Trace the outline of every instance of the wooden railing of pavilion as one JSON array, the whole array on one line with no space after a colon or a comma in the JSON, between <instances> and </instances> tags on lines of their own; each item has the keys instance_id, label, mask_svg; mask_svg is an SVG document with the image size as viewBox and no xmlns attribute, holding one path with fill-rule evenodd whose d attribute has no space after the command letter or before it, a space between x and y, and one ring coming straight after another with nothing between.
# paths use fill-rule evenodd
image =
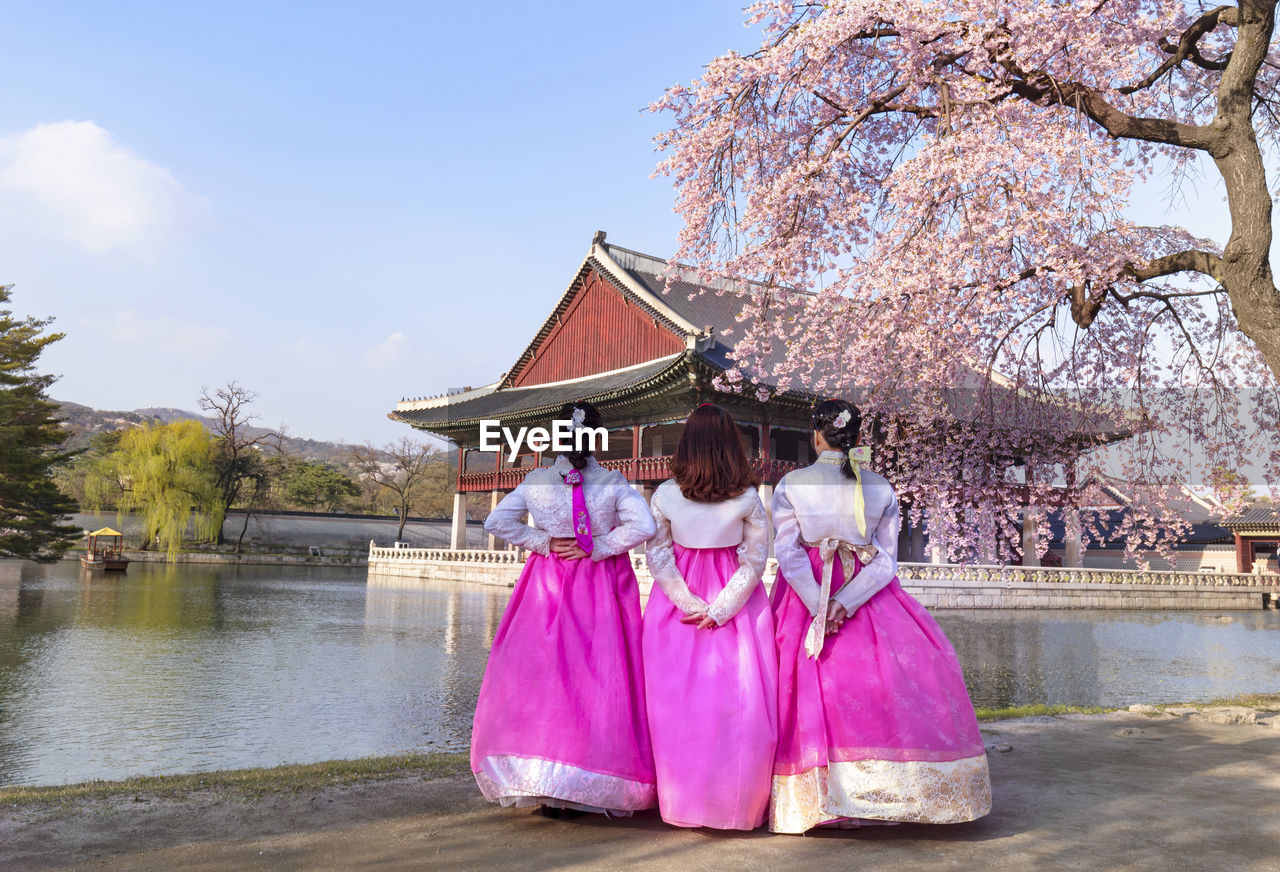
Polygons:
<instances>
[{"instance_id":1,"label":"wooden railing of pavilion","mask_svg":"<svg viewBox=\"0 0 1280 872\"><path fill-rule=\"evenodd\" d=\"M535 467L488 470L464 473L457 476L457 488L458 492L505 491L513 490ZM657 484L670 477L669 466L672 455L646 457L613 459L602 461L600 466L621 472L628 481ZM762 482L774 485L786 473L805 464L795 462L760 457L751 459L752 469Z\"/></svg>"}]
</instances>

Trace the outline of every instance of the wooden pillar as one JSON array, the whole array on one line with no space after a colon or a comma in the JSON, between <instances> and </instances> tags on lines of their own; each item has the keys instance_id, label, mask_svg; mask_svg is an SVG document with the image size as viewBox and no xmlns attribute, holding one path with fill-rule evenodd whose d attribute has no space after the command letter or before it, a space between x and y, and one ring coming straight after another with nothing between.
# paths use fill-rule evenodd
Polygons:
<instances>
[{"instance_id":1,"label":"wooden pillar","mask_svg":"<svg viewBox=\"0 0 1280 872\"><path fill-rule=\"evenodd\" d=\"M931 525L929 539L930 561L935 564L942 564L947 562L947 551L945 537L939 525Z\"/></svg>"},{"instance_id":2,"label":"wooden pillar","mask_svg":"<svg viewBox=\"0 0 1280 872\"><path fill-rule=\"evenodd\" d=\"M1082 567L1082 551L1081 547L1082 529L1080 513L1078 509L1072 506L1064 506L1062 510L1065 523L1064 546L1064 559L1063 563L1065 567Z\"/></svg>"},{"instance_id":3,"label":"wooden pillar","mask_svg":"<svg viewBox=\"0 0 1280 872\"><path fill-rule=\"evenodd\" d=\"M1237 573L1244 574L1250 571L1251 567L1246 567L1246 559L1243 538L1239 532L1235 532L1234 537L1237 561Z\"/></svg>"},{"instance_id":4,"label":"wooden pillar","mask_svg":"<svg viewBox=\"0 0 1280 872\"><path fill-rule=\"evenodd\" d=\"M465 550L467 546L467 510L468 496L466 492L459 491L454 494L452 522L451 526L450 545L450 550Z\"/></svg>"},{"instance_id":5,"label":"wooden pillar","mask_svg":"<svg viewBox=\"0 0 1280 872\"><path fill-rule=\"evenodd\" d=\"M490 494L490 512L496 509L504 494L495 488ZM499 541L497 537L492 534L488 534L487 539L488 550L499 550ZM505 543L502 548L506 548Z\"/></svg>"},{"instance_id":6,"label":"wooden pillar","mask_svg":"<svg viewBox=\"0 0 1280 872\"><path fill-rule=\"evenodd\" d=\"M1025 506L1023 511L1022 528L1022 548L1023 552L1022 565L1029 567L1037 567L1041 565L1039 555L1039 544L1037 532L1037 512L1030 506Z\"/></svg>"},{"instance_id":7,"label":"wooden pillar","mask_svg":"<svg viewBox=\"0 0 1280 872\"><path fill-rule=\"evenodd\" d=\"M633 483L639 480L639 462L643 425L633 425L632 430L632 440L630 474L628 477Z\"/></svg>"}]
</instances>

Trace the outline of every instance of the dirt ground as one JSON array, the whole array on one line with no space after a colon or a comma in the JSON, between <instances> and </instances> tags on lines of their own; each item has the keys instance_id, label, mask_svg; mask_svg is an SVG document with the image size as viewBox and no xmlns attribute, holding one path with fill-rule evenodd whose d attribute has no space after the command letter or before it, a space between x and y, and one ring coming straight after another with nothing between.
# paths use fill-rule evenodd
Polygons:
<instances>
[{"instance_id":1,"label":"dirt ground","mask_svg":"<svg viewBox=\"0 0 1280 872\"><path fill-rule=\"evenodd\" d=\"M56 810L0 808L0 869L167 870L446 870L679 870L796 869L917 870L1255 870L1280 872L1280 729L1272 723L1216 724L1202 716L1125 714L1032 718L998 723L983 729L989 744L995 805L992 815L971 824L948 826L905 825L794 836L673 829L652 813L612 821L593 815L562 821L485 804L470 778L400 779L255 800L196 794L182 801L133 796L79 802Z\"/></svg>"}]
</instances>

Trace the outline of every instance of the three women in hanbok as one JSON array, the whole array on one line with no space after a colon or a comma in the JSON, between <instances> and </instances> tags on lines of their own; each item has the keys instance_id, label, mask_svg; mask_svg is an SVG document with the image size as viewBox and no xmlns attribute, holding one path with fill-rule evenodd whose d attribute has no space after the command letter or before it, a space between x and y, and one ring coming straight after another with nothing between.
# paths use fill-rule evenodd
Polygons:
<instances>
[{"instance_id":1,"label":"three women in hanbok","mask_svg":"<svg viewBox=\"0 0 1280 872\"><path fill-rule=\"evenodd\" d=\"M477 705L472 736L471 767L484 797L507 806L542 806L625 815L655 805L655 778L644 696L639 592L628 552L654 534L654 523L645 500L618 472L603 469L588 453L558 455L552 467L533 470L488 516L485 530L530 552L494 638ZM565 405L559 417L578 427L600 427L600 413L587 403Z\"/></svg>"},{"instance_id":2,"label":"three women in hanbok","mask_svg":"<svg viewBox=\"0 0 1280 872\"><path fill-rule=\"evenodd\" d=\"M864 466L870 458L868 449L857 447L861 416L848 402L829 400L816 406L812 418L818 462L783 476L773 496L774 549L779 567L771 598L779 652L779 737L773 772L769 826L774 832L799 833L821 824L853 826L863 822L949 823L973 820L990 812L991 794L985 750L955 652L932 616L901 588L896 577L900 508L890 483Z\"/></svg>"},{"instance_id":3,"label":"three women in hanbok","mask_svg":"<svg viewBox=\"0 0 1280 872\"><path fill-rule=\"evenodd\" d=\"M761 579L768 551L767 520L739 431L731 416L719 406L702 404L688 417L671 465L673 477L655 489L650 507L657 529L645 552L654 583L643 617L643 651L646 698L656 768L659 809L664 822L678 826L749 830L762 825L767 813L777 731L777 664L773 618Z\"/></svg>"}]
</instances>

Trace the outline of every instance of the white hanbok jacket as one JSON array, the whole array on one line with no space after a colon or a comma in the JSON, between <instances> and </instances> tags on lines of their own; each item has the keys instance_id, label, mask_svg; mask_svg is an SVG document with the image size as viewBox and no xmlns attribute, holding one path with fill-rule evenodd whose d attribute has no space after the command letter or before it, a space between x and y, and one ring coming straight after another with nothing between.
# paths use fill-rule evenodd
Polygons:
<instances>
[{"instance_id":1,"label":"white hanbok jacket","mask_svg":"<svg viewBox=\"0 0 1280 872\"><path fill-rule=\"evenodd\" d=\"M820 606L821 580L815 577L806 546L822 548L825 564L831 564L827 556L839 553L846 578L852 571L851 555L857 552L864 565L858 575L840 586L836 579L831 586L840 588L829 596L851 614L896 577L900 517L897 498L888 480L864 467L861 471L863 485L865 533L858 530L855 506L856 481L840 472L844 454L838 451L823 451L813 465L787 473L780 481L773 496L773 519L776 529L774 549L780 572L815 617Z\"/></svg>"},{"instance_id":2,"label":"white hanbok jacket","mask_svg":"<svg viewBox=\"0 0 1280 872\"><path fill-rule=\"evenodd\" d=\"M566 456L560 454L552 467L535 469L492 510L485 522L486 532L522 548L548 556L550 538L572 538L574 534L572 519L572 487L562 479L573 467ZM653 536L655 525L645 500L619 472L605 469L591 456L583 470L583 495L591 519L593 546L590 558L596 562L627 551ZM527 512L533 527L523 521Z\"/></svg>"},{"instance_id":3,"label":"white hanbok jacket","mask_svg":"<svg viewBox=\"0 0 1280 872\"><path fill-rule=\"evenodd\" d=\"M750 487L738 496L716 503L697 502L686 498L675 480L666 480L655 491L649 505L657 530L646 548L646 559L654 581L677 608L687 615L706 614L723 626L739 612L762 579L768 548L765 510L756 489ZM740 566L711 603L690 591L675 562L673 544L695 549L735 547Z\"/></svg>"}]
</instances>

